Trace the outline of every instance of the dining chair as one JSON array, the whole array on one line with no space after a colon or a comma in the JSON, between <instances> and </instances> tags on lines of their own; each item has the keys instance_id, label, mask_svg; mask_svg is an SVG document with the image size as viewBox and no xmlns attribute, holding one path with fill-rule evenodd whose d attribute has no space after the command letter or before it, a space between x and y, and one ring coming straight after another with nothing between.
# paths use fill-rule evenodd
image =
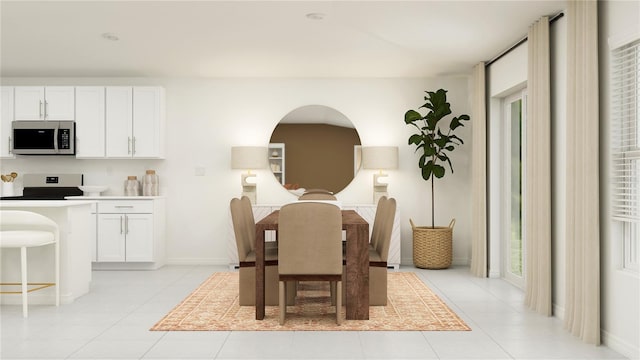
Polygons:
<instances>
[{"instance_id":1,"label":"dining chair","mask_svg":"<svg viewBox=\"0 0 640 360\"><path fill-rule=\"evenodd\" d=\"M51 286L55 286L55 304L59 307L60 299L60 295L59 280L60 276L59 245L59 229L57 223L47 217L37 213L27 211L13 210L0 210L0 248L19 248L21 257L21 283L3 283L0 285L21 285L21 292L3 291L2 293L22 294L22 303L23 317L28 317L28 293L34 291L40 290ZM43 246L51 244L54 246L54 268L55 278L54 283L29 283L27 273L27 249L30 248ZM29 285L33 285L37 287L28 290Z\"/></svg>"},{"instance_id":2,"label":"dining chair","mask_svg":"<svg viewBox=\"0 0 640 360\"><path fill-rule=\"evenodd\" d=\"M386 203L388 199L387 196L381 196L378 202L375 213L374 222L372 226L370 246L370 249L375 249L381 237L380 233L383 225L382 225L384 214L383 214Z\"/></svg>"},{"instance_id":3,"label":"dining chair","mask_svg":"<svg viewBox=\"0 0 640 360\"><path fill-rule=\"evenodd\" d=\"M297 198L300 200L337 200L337 199L333 194L327 193L306 193Z\"/></svg>"},{"instance_id":4,"label":"dining chair","mask_svg":"<svg viewBox=\"0 0 640 360\"><path fill-rule=\"evenodd\" d=\"M395 215L397 206L395 198L388 198L383 196L379 200L374 221L372 233L372 238L369 250L369 306L382 306L387 305L387 294L388 256ZM343 303L346 299L345 278L343 280ZM343 267L346 263L346 255L343 250ZM335 300L332 296L332 304Z\"/></svg>"},{"instance_id":5,"label":"dining chair","mask_svg":"<svg viewBox=\"0 0 640 360\"><path fill-rule=\"evenodd\" d=\"M288 204L282 207L279 214L279 234L278 257L280 312L279 321L281 325L285 323L286 311L286 305L283 300L288 286L286 281L331 281L331 287L336 289L336 323L341 325L342 287L342 217L340 208L333 204L314 202L301 202Z\"/></svg>"},{"instance_id":6,"label":"dining chair","mask_svg":"<svg viewBox=\"0 0 640 360\"><path fill-rule=\"evenodd\" d=\"M382 211L382 218L380 223L379 236L378 240L373 248L369 252L369 302L370 306L382 306L387 305L387 293L388 257L397 204L395 198L388 198L385 202Z\"/></svg>"},{"instance_id":7,"label":"dining chair","mask_svg":"<svg viewBox=\"0 0 640 360\"><path fill-rule=\"evenodd\" d=\"M248 241L251 251L255 251L255 240L256 224L251 201L248 196L241 196L240 200L244 217L245 224L248 230L249 241ZM277 248L277 235L276 237L276 241L265 241L265 248Z\"/></svg>"},{"instance_id":8,"label":"dining chair","mask_svg":"<svg viewBox=\"0 0 640 360\"><path fill-rule=\"evenodd\" d=\"M252 240L255 242L255 222L253 228L247 219L248 215L241 199L233 198L230 202L230 208L239 260L239 305L244 306L255 306L255 266L256 256ZM278 260L277 248L265 249L265 305L278 305L278 279L277 258Z\"/></svg>"}]
</instances>

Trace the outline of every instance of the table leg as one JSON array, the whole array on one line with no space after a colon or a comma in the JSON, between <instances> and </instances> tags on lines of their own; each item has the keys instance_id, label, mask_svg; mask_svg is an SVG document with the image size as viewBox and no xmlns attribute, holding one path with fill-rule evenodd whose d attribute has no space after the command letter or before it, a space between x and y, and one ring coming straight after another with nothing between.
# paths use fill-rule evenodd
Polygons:
<instances>
[{"instance_id":1,"label":"table leg","mask_svg":"<svg viewBox=\"0 0 640 360\"><path fill-rule=\"evenodd\" d=\"M256 320L263 320L265 316L265 254L264 247L265 249L264 238L265 230L257 225L256 228L256 236L255 238L256 242L255 247L256 259L255 263L256 277L255 275L256 289L255 293L256 299L255 303L256 309Z\"/></svg>"},{"instance_id":2,"label":"table leg","mask_svg":"<svg viewBox=\"0 0 640 360\"><path fill-rule=\"evenodd\" d=\"M368 223L363 226L359 225L348 225L346 229L346 244L347 248L346 261L346 319L353 320L369 320L369 273L368 230Z\"/></svg>"}]
</instances>

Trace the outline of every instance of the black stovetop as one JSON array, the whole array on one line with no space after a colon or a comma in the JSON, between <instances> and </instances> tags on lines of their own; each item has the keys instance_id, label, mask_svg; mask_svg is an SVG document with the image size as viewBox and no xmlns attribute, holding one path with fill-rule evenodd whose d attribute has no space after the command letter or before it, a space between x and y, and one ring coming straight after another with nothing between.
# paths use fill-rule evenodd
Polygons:
<instances>
[{"instance_id":1,"label":"black stovetop","mask_svg":"<svg viewBox=\"0 0 640 360\"><path fill-rule=\"evenodd\" d=\"M21 196L14 196L0 197L0 200L65 200L65 197L70 196L82 196L83 192L79 188L75 187L25 187Z\"/></svg>"}]
</instances>

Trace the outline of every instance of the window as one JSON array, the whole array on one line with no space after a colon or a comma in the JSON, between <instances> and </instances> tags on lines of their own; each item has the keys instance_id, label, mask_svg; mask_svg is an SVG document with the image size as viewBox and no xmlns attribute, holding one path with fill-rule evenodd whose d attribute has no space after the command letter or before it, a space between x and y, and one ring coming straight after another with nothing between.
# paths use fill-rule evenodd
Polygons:
<instances>
[{"instance_id":1,"label":"window","mask_svg":"<svg viewBox=\"0 0 640 360\"><path fill-rule=\"evenodd\" d=\"M502 248L504 252L504 268L503 277L508 281L524 289L525 282L524 275L525 266L524 261L524 225L523 221L524 201L524 178L523 174L524 160L526 117L526 88L503 99L503 133L504 151L501 159L503 171L504 184L502 196L503 209L503 237Z\"/></svg>"},{"instance_id":2,"label":"window","mask_svg":"<svg viewBox=\"0 0 640 360\"><path fill-rule=\"evenodd\" d=\"M640 106L640 39L631 42L616 48L612 52L611 86L612 136L612 211L613 219L622 222L623 230L623 267L638 272L638 261L640 230L640 126L639 120Z\"/></svg>"}]
</instances>

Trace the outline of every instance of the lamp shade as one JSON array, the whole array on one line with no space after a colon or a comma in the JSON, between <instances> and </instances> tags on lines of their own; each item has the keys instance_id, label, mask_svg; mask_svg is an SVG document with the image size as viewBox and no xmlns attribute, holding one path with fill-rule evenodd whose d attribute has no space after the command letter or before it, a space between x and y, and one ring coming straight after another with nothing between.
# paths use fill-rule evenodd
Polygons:
<instances>
[{"instance_id":1,"label":"lamp shade","mask_svg":"<svg viewBox=\"0 0 640 360\"><path fill-rule=\"evenodd\" d=\"M366 146L362 148L362 153L363 169L396 169L398 166L398 147L392 146Z\"/></svg>"},{"instance_id":2,"label":"lamp shade","mask_svg":"<svg viewBox=\"0 0 640 360\"><path fill-rule=\"evenodd\" d=\"M268 164L267 147L239 146L231 148L231 169L244 169L246 170L266 168Z\"/></svg>"}]
</instances>

